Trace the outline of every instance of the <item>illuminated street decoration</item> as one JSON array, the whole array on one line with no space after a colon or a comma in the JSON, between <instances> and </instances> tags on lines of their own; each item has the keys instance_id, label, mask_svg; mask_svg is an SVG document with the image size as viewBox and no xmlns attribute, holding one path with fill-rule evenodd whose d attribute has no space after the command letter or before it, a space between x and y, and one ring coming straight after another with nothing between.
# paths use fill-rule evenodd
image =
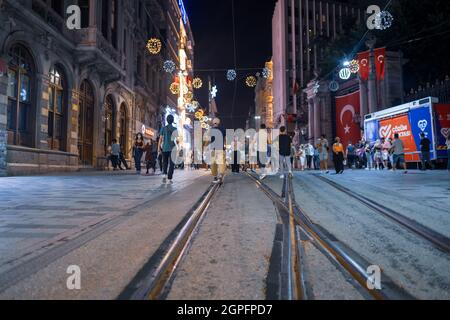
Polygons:
<instances>
[{"instance_id":1,"label":"illuminated street decoration","mask_svg":"<svg viewBox=\"0 0 450 320\"><path fill-rule=\"evenodd\" d=\"M171 84L170 89L171 93L175 95L179 94L180 92L180 85L177 83L175 82Z\"/></svg>"},{"instance_id":2,"label":"illuminated street decoration","mask_svg":"<svg viewBox=\"0 0 450 320\"><path fill-rule=\"evenodd\" d=\"M236 71L233 69L231 69L227 71L227 80L230 81L234 81L236 79L237 75Z\"/></svg>"},{"instance_id":3,"label":"illuminated street decoration","mask_svg":"<svg viewBox=\"0 0 450 320\"><path fill-rule=\"evenodd\" d=\"M268 79L271 75L271 70L270 72L269 68L265 67L262 72L262 76L266 79Z\"/></svg>"},{"instance_id":4,"label":"illuminated street decoration","mask_svg":"<svg viewBox=\"0 0 450 320\"><path fill-rule=\"evenodd\" d=\"M376 29L383 30L385 30L391 27L393 23L394 19L391 13L387 11L382 11L378 13L375 18L375 23Z\"/></svg>"},{"instance_id":5,"label":"illuminated street decoration","mask_svg":"<svg viewBox=\"0 0 450 320\"><path fill-rule=\"evenodd\" d=\"M202 119L204 115L204 111L201 109L199 110L195 113L196 120L197 119L199 120Z\"/></svg>"},{"instance_id":6,"label":"illuminated street decoration","mask_svg":"<svg viewBox=\"0 0 450 320\"><path fill-rule=\"evenodd\" d=\"M193 94L190 90L189 92L185 94L185 99L189 102L191 102L193 98Z\"/></svg>"},{"instance_id":7,"label":"illuminated street decoration","mask_svg":"<svg viewBox=\"0 0 450 320\"><path fill-rule=\"evenodd\" d=\"M187 18L188 20L187 12L184 5L183 0L178 0L178 3L180 10L183 22L186 26L187 23Z\"/></svg>"},{"instance_id":8,"label":"illuminated street decoration","mask_svg":"<svg viewBox=\"0 0 450 320\"><path fill-rule=\"evenodd\" d=\"M197 111L195 110L197 110L199 106L198 105L198 101L196 104L196 101L192 101L194 102L189 103L186 108L188 112L193 113Z\"/></svg>"},{"instance_id":9,"label":"illuminated street decoration","mask_svg":"<svg viewBox=\"0 0 450 320\"><path fill-rule=\"evenodd\" d=\"M210 121L210 118L206 116L204 116L201 120L201 121L206 123Z\"/></svg>"},{"instance_id":10,"label":"illuminated street decoration","mask_svg":"<svg viewBox=\"0 0 450 320\"><path fill-rule=\"evenodd\" d=\"M162 46L161 40L156 38L152 38L148 40L147 44L147 48L150 53L155 55L160 53Z\"/></svg>"},{"instance_id":11,"label":"illuminated street decoration","mask_svg":"<svg viewBox=\"0 0 450 320\"><path fill-rule=\"evenodd\" d=\"M246 79L246 85L249 87L256 87L257 81L256 77L254 76L248 76Z\"/></svg>"},{"instance_id":12,"label":"illuminated street decoration","mask_svg":"<svg viewBox=\"0 0 450 320\"><path fill-rule=\"evenodd\" d=\"M347 67L343 68L342 68L339 73L339 77L344 80L348 80L350 78L351 74L351 72L349 68Z\"/></svg>"},{"instance_id":13,"label":"illuminated street decoration","mask_svg":"<svg viewBox=\"0 0 450 320\"><path fill-rule=\"evenodd\" d=\"M329 89L331 92L335 92L339 90L339 83L337 81L333 80L329 83Z\"/></svg>"},{"instance_id":14,"label":"illuminated street decoration","mask_svg":"<svg viewBox=\"0 0 450 320\"><path fill-rule=\"evenodd\" d=\"M216 85L212 87L210 94L211 94L211 98L216 98L217 96L218 90Z\"/></svg>"},{"instance_id":15,"label":"illuminated street decoration","mask_svg":"<svg viewBox=\"0 0 450 320\"><path fill-rule=\"evenodd\" d=\"M359 72L360 68L359 64L357 60L352 60L349 65L349 69L351 73L355 74Z\"/></svg>"},{"instance_id":16,"label":"illuminated street decoration","mask_svg":"<svg viewBox=\"0 0 450 320\"><path fill-rule=\"evenodd\" d=\"M174 72L176 68L176 64L171 60L168 60L164 62L163 67L164 71L168 73L170 73Z\"/></svg>"},{"instance_id":17,"label":"illuminated street decoration","mask_svg":"<svg viewBox=\"0 0 450 320\"><path fill-rule=\"evenodd\" d=\"M193 87L196 89L200 89L203 85L203 83L201 79L197 77L197 78L194 79L192 85L193 83Z\"/></svg>"}]
</instances>

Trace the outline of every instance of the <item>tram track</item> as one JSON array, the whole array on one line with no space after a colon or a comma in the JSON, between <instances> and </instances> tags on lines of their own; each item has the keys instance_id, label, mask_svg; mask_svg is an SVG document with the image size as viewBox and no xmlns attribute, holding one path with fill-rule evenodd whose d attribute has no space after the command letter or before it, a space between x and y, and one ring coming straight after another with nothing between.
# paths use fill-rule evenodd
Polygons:
<instances>
[{"instance_id":1,"label":"tram track","mask_svg":"<svg viewBox=\"0 0 450 320\"><path fill-rule=\"evenodd\" d=\"M257 186L280 208L290 217L289 223L290 229L290 246L292 255L289 256L290 276L291 283L290 287L296 290L297 294L291 297L295 299L305 300L313 298L311 293L306 284L308 282L303 268L305 255L302 251L302 234L311 240L314 245L320 251L334 264L349 274L359 285L359 289L363 290L373 298L379 300L416 299L384 274L383 276L381 289L370 289L367 283L372 283L373 280L367 272L368 268L373 265L342 243L326 230L320 226L312 222L308 216L302 211L300 206L296 202L292 184L292 178L285 178L282 193L285 197L280 196L269 187L252 174L247 175L254 180Z\"/></svg>"},{"instance_id":2,"label":"tram track","mask_svg":"<svg viewBox=\"0 0 450 320\"><path fill-rule=\"evenodd\" d=\"M450 239L447 237L421 224L414 220L409 218L398 212L351 190L325 177L313 173L314 177L352 198L357 200L375 212L385 217L394 222L430 243L436 248L446 253L450 254Z\"/></svg>"},{"instance_id":3,"label":"tram track","mask_svg":"<svg viewBox=\"0 0 450 320\"><path fill-rule=\"evenodd\" d=\"M201 223L206 214L210 204L214 196L220 188L221 184L212 184L188 212L185 217L171 233L167 237L156 251L128 285L117 298L119 300L158 300L165 299L170 289L171 284L174 279L177 268L191 245Z\"/></svg>"}]
</instances>

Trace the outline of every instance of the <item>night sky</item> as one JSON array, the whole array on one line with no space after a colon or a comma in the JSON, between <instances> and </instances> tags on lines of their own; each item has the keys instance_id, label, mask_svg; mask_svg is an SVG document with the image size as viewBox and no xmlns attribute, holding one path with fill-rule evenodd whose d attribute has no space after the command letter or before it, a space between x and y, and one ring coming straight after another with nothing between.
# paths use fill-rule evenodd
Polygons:
<instances>
[{"instance_id":1,"label":"night sky","mask_svg":"<svg viewBox=\"0 0 450 320\"><path fill-rule=\"evenodd\" d=\"M234 69L234 56L232 12L232 0L184 0L189 17L195 40L195 62L194 69ZM276 0L234 0L235 11L237 58L237 68L263 68L266 61L271 60L272 44L272 17ZM248 88L245 84L245 77L259 71L238 71L236 101L233 113L233 95L235 87L234 83L226 80L226 71L207 72L199 71L195 75L202 78L204 85L202 89L196 91L196 97L205 109L208 105L208 99L207 80L209 75L214 79L219 91L216 101L220 117L227 128L243 128L250 109L254 104L254 89Z\"/></svg>"}]
</instances>

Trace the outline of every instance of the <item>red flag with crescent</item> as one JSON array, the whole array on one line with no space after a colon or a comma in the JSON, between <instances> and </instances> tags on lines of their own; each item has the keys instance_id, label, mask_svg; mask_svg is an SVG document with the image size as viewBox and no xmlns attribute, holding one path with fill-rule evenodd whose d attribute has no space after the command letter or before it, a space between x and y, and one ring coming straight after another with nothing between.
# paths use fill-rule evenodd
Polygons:
<instances>
[{"instance_id":1,"label":"red flag with crescent","mask_svg":"<svg viewBox=\"0 0 450 320\"><path fill-rule=\"evenodd\" d=\"M386 52L386 48L379 48L374 51L375 55L376 75L378 80L384 80L385 76L385 70Z\"/></svg>"},{"instance_id":2,"label":"red flag with crescent","mask_svg":"<svg viewBox=\"0 0 450 320\"><path fill-rule=\"evenodd\" d=\"M361 138L361 133L360 124L355 121L355 120L360 113L360 91L357 91L350 94L344 96L336 97L336 130L337 136L341 138L341 143L346 147L350 141L355 145Z\"/></svg>"},{"instance_id":3,"label":"red flag with crescent","mask_svg":"<svg viewBox=\"0 0 450 320\"><path fill-rule=\"evenodd\" d=\"M386 48L378 48L374 50L375 61L376 73L376 80L384 80L385 76ZM370 54L369 50L364 52L358 53L357 58L358 63L360 68L359 72L362 80L367 81L369 77L370 69Z\"/></svg>"},{"instance_id":4,"label":"red flag with crescent","mask_svg":"<svg viewBox=\"0 0 450 320\"><path fill-rule=\"evenodd\" d=\"M359 64L360 69L359 70L360 76L362 80L367 81L369 76L370 67L369 60L369 51L365 51L367 52L358 53L357 58L357 60Z\"/></svg>"}]
</instances>

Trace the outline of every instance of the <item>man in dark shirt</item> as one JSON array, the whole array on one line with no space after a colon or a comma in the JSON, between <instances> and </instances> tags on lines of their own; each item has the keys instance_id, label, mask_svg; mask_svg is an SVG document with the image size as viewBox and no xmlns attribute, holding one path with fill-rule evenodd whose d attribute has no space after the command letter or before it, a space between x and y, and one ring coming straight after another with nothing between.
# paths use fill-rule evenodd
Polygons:
<instances>
[{"instance_id":1,"label":"man in dark shirt","mask_svg":"<svg viewBox=\"0 0 450 320\"><path fill-rule=\"evenodd\" d=\"M430 153L431 149L431 141L426 137L425 133L421 133L421 143L420 141L421 155L422 153L421 160L422 166L421 170L425 171L427 169L426 164L427 161L428 163L432 169L434 169L434 165L431 161Z\"/></svg>"},{"instance_id":2,"label":"man in dark shirt","mask_svg":"<svg viewBox=\"0 0 450 320\"><path fill-rule=\"evenodd\" d=\"M286 126L285 128L284 126L280 128L279 145L280 170L281 174L280 179L284 179L285 172L285 168L286 166L290 175L292 174L292 168L290 159L291 155L291 151L292 141L291 137L286 133Z\"/></svg>"}]
</instances>

